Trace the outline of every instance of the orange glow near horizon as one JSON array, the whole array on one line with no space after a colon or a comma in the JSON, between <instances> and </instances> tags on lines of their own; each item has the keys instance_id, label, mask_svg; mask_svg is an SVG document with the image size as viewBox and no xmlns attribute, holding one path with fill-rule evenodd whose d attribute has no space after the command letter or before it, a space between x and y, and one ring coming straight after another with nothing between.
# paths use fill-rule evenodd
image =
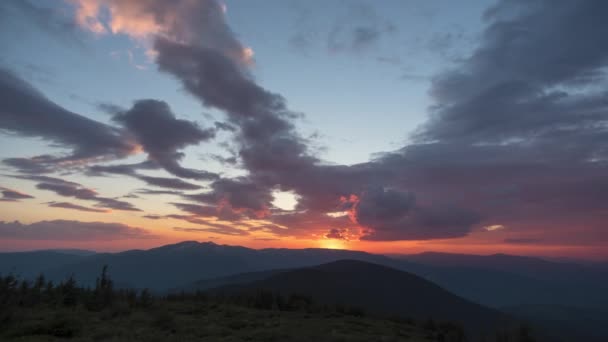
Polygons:
<instances>
[{"instance_id":1,"label":"orange glow near horizon","mask_svg":"<svg viewBox=\"0 0 608 342\"><path fill-rule=\"evenodd\" d=\"M349 240L329 239L320 234L322 228L310 230L318 232L314 235L287 237L278 237L269 232L259 231L252 231L243 236L231 236L208 232L177 232L172 227L191 227L195 225L172 219L152 220L145 218L139 213L115 211L108 213L86 213L86 219L82 219L84 213L46 206L45 201L53 200L52 195L41 192L36 194L41 203L24 206L18 202L5 202L0 208L1 221L9 222L18 221L25 224L42 221L49 221L60 217L65 220L114 223L121 222L132 227L139 227L147 230L154 236L149 238L124 240L86 241L36 240L20 240L0 239L0 251L11 251L58 248L67 248L88 249L105 252L116 252L131 249L147 249L188 240L205 241L212 241L218 244L238 245L256 249L267 248L320 248L358 250L378 254L412 254L430 251L449 253L489 255L499 253L545 257L563 257L596 260L608 260L608 251L601 245L525 244L505 244L498 237L494 238L486 231L455 239L416 241L369 241L353 239ZM252 220L247 222L254 226L261 225L263 221ZM168 209L159 207L154 212L165 213ZM27 185L19 188L25 188L25 193L33 193ZM85 201L79 204L88 205ZM226 224L231 222L220 222Z\"/></svg>"},{"instance_id":2,"label":"orange glow near horizon","mask_svg":"<svg viewBox=\"0 0 608 342\"><path fill-rule=\"evenodd\" d=\"M317 241L319 241L319 245L321 248L332 249L349 249L347 248L347 244L346 242L342 240L332 239L321 239Z\"/></svg>"}]
</instances>

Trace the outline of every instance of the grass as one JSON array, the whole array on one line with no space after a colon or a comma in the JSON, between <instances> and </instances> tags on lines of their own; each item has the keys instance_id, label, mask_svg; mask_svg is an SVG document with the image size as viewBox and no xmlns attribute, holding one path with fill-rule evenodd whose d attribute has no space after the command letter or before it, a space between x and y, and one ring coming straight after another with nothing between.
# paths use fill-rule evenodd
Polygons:
<instances>
[{"instance_id":1,"label":"grass","mask_svg":"<svg viewBox=\"0 0 608 342\"><path fill-rule=\"evenodd\" d=\"M161 341L313 341L317 342L332 341L433 341L437 340L434 333L421 327L402 321L368 317L359 317L336 313L312 313L263 310L227 304L175 301L162 300L147 308L133 308L117 303L101 311L90 311L81 306L71 307L56 307L40 306L33 308L14 308L9 317L5 317L0 330L0 341L144 341L148 342Z\"/></svg>"}]
</instances>

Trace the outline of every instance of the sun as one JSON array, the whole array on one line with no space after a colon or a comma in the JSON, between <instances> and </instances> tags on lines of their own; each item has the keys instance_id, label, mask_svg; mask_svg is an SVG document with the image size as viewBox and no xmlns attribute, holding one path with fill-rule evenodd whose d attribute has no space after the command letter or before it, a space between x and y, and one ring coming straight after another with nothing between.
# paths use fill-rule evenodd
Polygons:
<instances>
[{"instance_id":1,"label":"sun","mask_svg":"<svg viewBox=\"0 0 608 342\"><path fill-rule=\"evenodd\" d=\"M341 240L333 239L324 239L319 241L322 248L331 249L346 249L345 245L345 241Z\"/></svg>"}]
</instances>

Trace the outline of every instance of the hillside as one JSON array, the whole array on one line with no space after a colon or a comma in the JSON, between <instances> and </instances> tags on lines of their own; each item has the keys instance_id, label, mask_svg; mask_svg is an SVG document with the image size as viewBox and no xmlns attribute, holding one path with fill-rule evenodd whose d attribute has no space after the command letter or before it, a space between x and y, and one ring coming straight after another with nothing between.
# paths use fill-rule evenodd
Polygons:
<instances>
[{"instance_id":1,"label":"hillside","mask_svg":"<svg viewBox=\"0 0 608 342\"><path fill-rule=\"evenodd\" d=\"M228 285L211 291L219 293L237 293L264 290L280 293L297 293L311 296L316 300L330 304L342 303L352 305L376 313L397 315L422 319L431 317L441 320L460 322L471 328L496 328L508 323L510 318L496 310L490 309L471 302L452 294L436 285L415 275L384 266L356 260L342 260L318 266L280 272L270 275L264 279L244 284Z\"/></svg>"},{"instance_id":2,"label":"hillside","mask_svg":"<svg viewBox=\"0 0 608 342\"><path fill-rule=\"evenodd\" d=\"M48 273L52 270L74 264L83 260L88 257L80 253L73 253L66 251L34 251L30 252L22 252L0 253L0 273L5 275L11 273L18 275L25 278L32 278L42 273Z\"/></svg>"},{"instance_id":3,"label":"hillside","mask_svg":"<svg viewBox=\"0 0 608 342\"><path fill-rule=\"evenodd\" d=\"M601 308L608 307L608 295L604 284L608 283L608 271L605 264L589 265L566 262L556 262L532 257L497 254L489 256L427 252L419 254L400 256L399 260L412 264L434 268L435 272L422 269L418 273L462 296L481 303L495 307L523 305L557 305L578 307ZM500 292L503 296L495 296ZM438 268L444 271L437 272Z\"/></svg>"},{"instance_id":4,"label":"hillside","mask_svg":"<svg viewBox=\"0 0 608 342\"><path fill-rule=\"evenodd\" d=\"M152 296L149 291L117 290L104 269L100 275L100 280L94 288L79 287L71 278L56 285L41 278L33 283L19 281L13 276L0 277L0 341L7 341L174 341L387 341L421 341L464 342L464 332L459 326L445 322L429 321L415 321L394 318L390 319L369 315L365 312L348 306L333 306L321 305L297 295L275 295L267 293L255 293L249 296L215 296L204 293L184 294L169 296Z\"/></svg>"},{"instance_id":5,"label":"hillside","mask_svg":"<svg viewBox=\"0 0 608 342\"><path fill-rule=\"evenodd\" d=\"M305 342L314 341L407 341L414 342L437 341L437 332L420 326L392 320L367 317L357 317L339 314L269 311L222 304L206 304L164 301L149 309L112 309L100 312L93 312L82 309L22 309L14 313L26 321L5 327L0 332L0 340L5 341L64 341L68 338L80 341L140 341L144 342L167 341L297 341Z\"/></svg>"}]
</instances>

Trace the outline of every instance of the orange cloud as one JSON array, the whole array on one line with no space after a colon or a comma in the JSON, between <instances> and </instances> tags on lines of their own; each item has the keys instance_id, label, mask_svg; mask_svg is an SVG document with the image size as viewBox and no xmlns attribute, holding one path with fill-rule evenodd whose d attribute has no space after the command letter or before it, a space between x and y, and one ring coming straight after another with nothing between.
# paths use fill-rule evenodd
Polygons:
<instances>
[{"instance_id":1,"label":"orange cloud","mask_svg":"<svg viewBox=\"0 0 608 342\"><path fill-rule=\"evenodd\" d=\"M241 44L235 37L225 21L226 6L214 0L177 0L173 1L157 0L67 0L76 6L75 16L77 23L84 29L99 34L123 34L142 42L149 47L146 53L150 56L156 55L150 47L150 40L159 36L172 41L185 44L201 46L218 50L243 65L252 65L254 53L252 49ZM107 23L101 21L106 9L108 14Z\"/></svg>"}]
</instances>

